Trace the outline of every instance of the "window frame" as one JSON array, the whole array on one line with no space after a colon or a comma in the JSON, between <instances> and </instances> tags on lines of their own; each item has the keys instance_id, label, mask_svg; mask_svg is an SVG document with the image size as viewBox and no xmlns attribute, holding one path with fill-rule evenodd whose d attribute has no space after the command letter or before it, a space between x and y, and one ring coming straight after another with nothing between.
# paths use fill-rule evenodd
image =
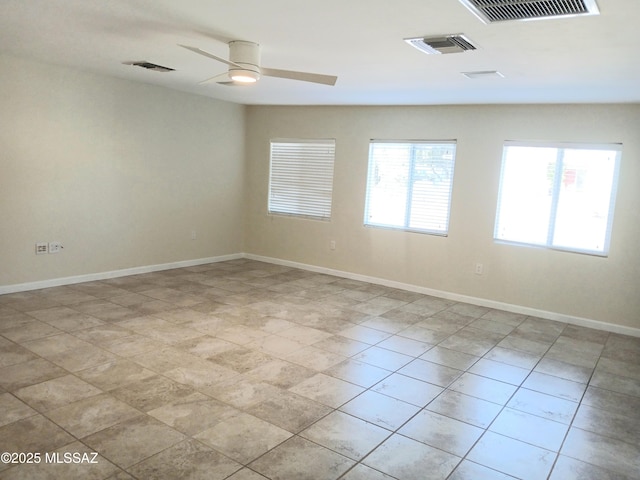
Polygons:
<instances>
[{"instance_id":1,"label":"window frame","mask_svg":"<svg viewBox=\"0 0 640 480\"><path fill-rule=\"evenodd\" d=\"M330 221L332 212L335 163L336 140L332 138L311 139L289 138L275 138L270 140L270 146L267 211L267 215L275 215L309 219L323 221ZM290 150L294 156L288 159L284 150L293 148L297 146L307 145L317 149L328 148L328 153L324 155L301 149L298 151ZM295 178L295 170L306 170L311 165L326 169L323 175L318 175L317 171L304 171L300 178ZM296 206L293 199L305 199ZM274 146L278 151L275 161L274 169ZM276 171L280 171L278 179L274 180ZM284 185L288 180L295 181L290 185ZM311 194L315 188L315 195ZM314 201L320 203L314 205Z\"/></svg>"},{"instance_id":2,"label":"window frame","mask_svg":"<svg viewBox=\"0 0 640 480\"><path fill-rule=\"evenodd\" d=\"M378 228L443 237L448 237L455 172L457 145L457 139L438 139L432 140L418 139L371 139L369 143L368 166L365 189L364 226L370 228ZM400 145L404 144L409 145L413 148L420 145L445 145L450 146L453 150L453 157L451 161L450 187L449 187L446 205L446 211L445 228L441 230L410 227L411 217L410 212L413 204L412 200L413 188L412 181L416 173L415 165L416 159L412 153L411 158L411 165L407 180L407 190L405 202L405 214L403 226L381 223L374 223L369 221L370 203L371 198L370 189L375 174L373 150L375 144L387 144L391 145L396 144Z\"/></svg>"},{"instance_id":3,"label":"window frame","mask_svg":"<svg viewBox=\"0 0 640 480\"><path fill-rule=\"evenodd\" d=\"M508 140L503 143L503 148L500 172L493 237L494 242L502 244L516 245L603 257L608 257L610 248L618 185L622 151L622 143L600 143L537 141L522 141ZM564 157L566 150L596 150L616 152L613 169L609 197L609 204L606 227L602 251L577 247L572 247L554 244L554 234L558 226L556 222L557 218L558 206L560 200ZM498 232L504 185L505 164L507 153L507 147L548 148L558 150L554 168L553 187L549 217L547 223L547 235L544 243L539 243L498 238Z\"/></svg>"}]
</instances>

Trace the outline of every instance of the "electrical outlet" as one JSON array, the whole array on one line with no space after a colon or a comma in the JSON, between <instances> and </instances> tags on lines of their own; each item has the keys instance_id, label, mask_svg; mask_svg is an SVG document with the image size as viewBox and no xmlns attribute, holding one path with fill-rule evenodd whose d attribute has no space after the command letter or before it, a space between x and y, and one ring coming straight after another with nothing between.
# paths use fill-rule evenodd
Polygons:
<instances>
[{"instance_id":1,"label":"electrical outlet","mask_svg":"<svg viewBox=\"0 0 640 480\"><path fill-rule=\"evenodd\" d=\"M330 243L330 248L331 250L335 250L336 248L336 242L335 240L331 240Z\"/></svg>"},{"instance_id":2,"label":"electrical outlet","mask_svg":"<svg viewBox=\"0 0 640 480\"><path fill-rule=\"evenodd\" d=\"M196 240L196 230L192 230L191 233L191 240Z\"/></svg>"},{"instance_id":3,"label":"electrical outlet","mask_svg":"<svg viewBox=\"0 0 640 480\"><path fill-rule=\"evenodd\" d=\"M48 253L53 254L59 253L63 247L62 246L60 242L50 242L48 245Z\"/></svg>"},{"instance_id":4,"label":"electrical outlet","mask_svg":"<svg viewBox=\"0 0 640 480\"><path fill-rule=\"evenodd\" d=\"M479 263L476 263L475 266L475 274L478 275L482 275L483 273L483 264Z\"/></svg>"},{"instance_id":5,"label":"electrical outlet","mask_svg":"<svg viewBox=\"0 0 640 480\"><path fill-rule=\"evenodd\" d=\"M35 251L36 255L47 254L48 252L48 244L45 242L37 242L36 245Z\"/></svg>"}]
</instances>

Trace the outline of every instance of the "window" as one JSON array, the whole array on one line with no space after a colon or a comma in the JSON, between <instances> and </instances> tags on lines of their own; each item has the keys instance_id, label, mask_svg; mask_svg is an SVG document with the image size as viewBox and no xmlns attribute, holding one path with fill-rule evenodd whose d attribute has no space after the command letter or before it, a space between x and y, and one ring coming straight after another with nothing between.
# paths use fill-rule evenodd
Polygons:
<instances>
[{"instance_id":1,"label":"window","mask_svg":"<svg viewBox=\"0 0 640 480\"><path fill-rule=\"evenodd\" d=\"M364 224L370 226L386 227L433 234L446 235L448 231L449 214L453 180L456 145L455 141L440 142L420 141L416 142L398 141L371 141L369 152L369 165Z\"/></svg>"},{"instance_id":2,"label":"window","mask_svg":"<svg viewBox=\"0 0 640 480\"><path fill-rule=\"evenodd\" d=\"M528 144L508 141L504 146L500 187L494 237L498 240L549 247L578 252L603 255L608 253L621 149L621 145Z\"/></svg>"},{"instance_id":3,"label":"window","mask_svg":"<svg viewBox=\"0 0 640 480\"><path fill-rule=\"evenodd\" d=\"M331 214L333 176L335 149L335 139L326 140L275 140L271 142L271 158L268 207L269 213L303 216L318 219L329 219Z\"/></svg>"}]
</instances>

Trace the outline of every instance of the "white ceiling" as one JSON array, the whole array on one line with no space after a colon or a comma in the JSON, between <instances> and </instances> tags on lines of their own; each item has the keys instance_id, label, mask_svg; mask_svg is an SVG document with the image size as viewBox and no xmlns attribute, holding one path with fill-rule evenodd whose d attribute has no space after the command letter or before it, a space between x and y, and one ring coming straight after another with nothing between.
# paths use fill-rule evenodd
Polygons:
<instances>
[{"instance_id":1,"label":"white ceiling","mask_svg":"<svg viewBox=\"0 0 640 480\"><path fill-rule=\"evenodd\" d=\"M597 0L601 15L545 20L483 24L457 0L94 0L0 0L0 52L78 68L99 74L152 84L244 104L341 105L399 105L517 103L640 102L640 59L637 29L640 18L640 0ZM263 76L259 83L245 88L197 83L227 70L225 65L176 46L180 43L195 46L228 58L227 42L234 39L258 42L262 47L262 66L335 75L339 76L335 87ZM462 33L478 46L478 50L448 55L426 55L404 43L403 38ZM143 60L174 68L176 72L160 73L122 64ZM466 79L461 71L499 70L506 78Z\"/></svg>"}]
</instances>

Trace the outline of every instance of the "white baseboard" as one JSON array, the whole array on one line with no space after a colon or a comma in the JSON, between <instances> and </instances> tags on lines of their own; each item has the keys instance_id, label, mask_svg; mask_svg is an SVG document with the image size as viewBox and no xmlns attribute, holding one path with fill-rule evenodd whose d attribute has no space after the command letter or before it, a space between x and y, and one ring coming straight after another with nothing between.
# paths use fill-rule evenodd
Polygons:
<instances>
[{"instance_id":1,"label":"white baseboard","mask_svg":"<svg viewBox=\"0 0 640 480\"><path fill-rule=\"evenodd\" d=\"M528 307L475 297L408 284L385 279L338 270L269 257L250 254L245 254L244 258L321 273L386 286L460 302L531 316L557 321L569 324L637 337L640 337L640 329L636 328L613 324L606 322Z\"/></svg>"},{"instance_id":2,"label":"white baseboard","mask_svg":"<svg viewBox=\"0 0 640 480\"><path fill-rule=\"evenodd\" d=\"M182 261L153 265L135 267L113 271L93 273L26 283L3 286L0 286L0 295L5 294L36 290L53 287L114 278L126 276L194 266L244 258L244 254L240 253Z\"/></svg>"}]
</instances>

